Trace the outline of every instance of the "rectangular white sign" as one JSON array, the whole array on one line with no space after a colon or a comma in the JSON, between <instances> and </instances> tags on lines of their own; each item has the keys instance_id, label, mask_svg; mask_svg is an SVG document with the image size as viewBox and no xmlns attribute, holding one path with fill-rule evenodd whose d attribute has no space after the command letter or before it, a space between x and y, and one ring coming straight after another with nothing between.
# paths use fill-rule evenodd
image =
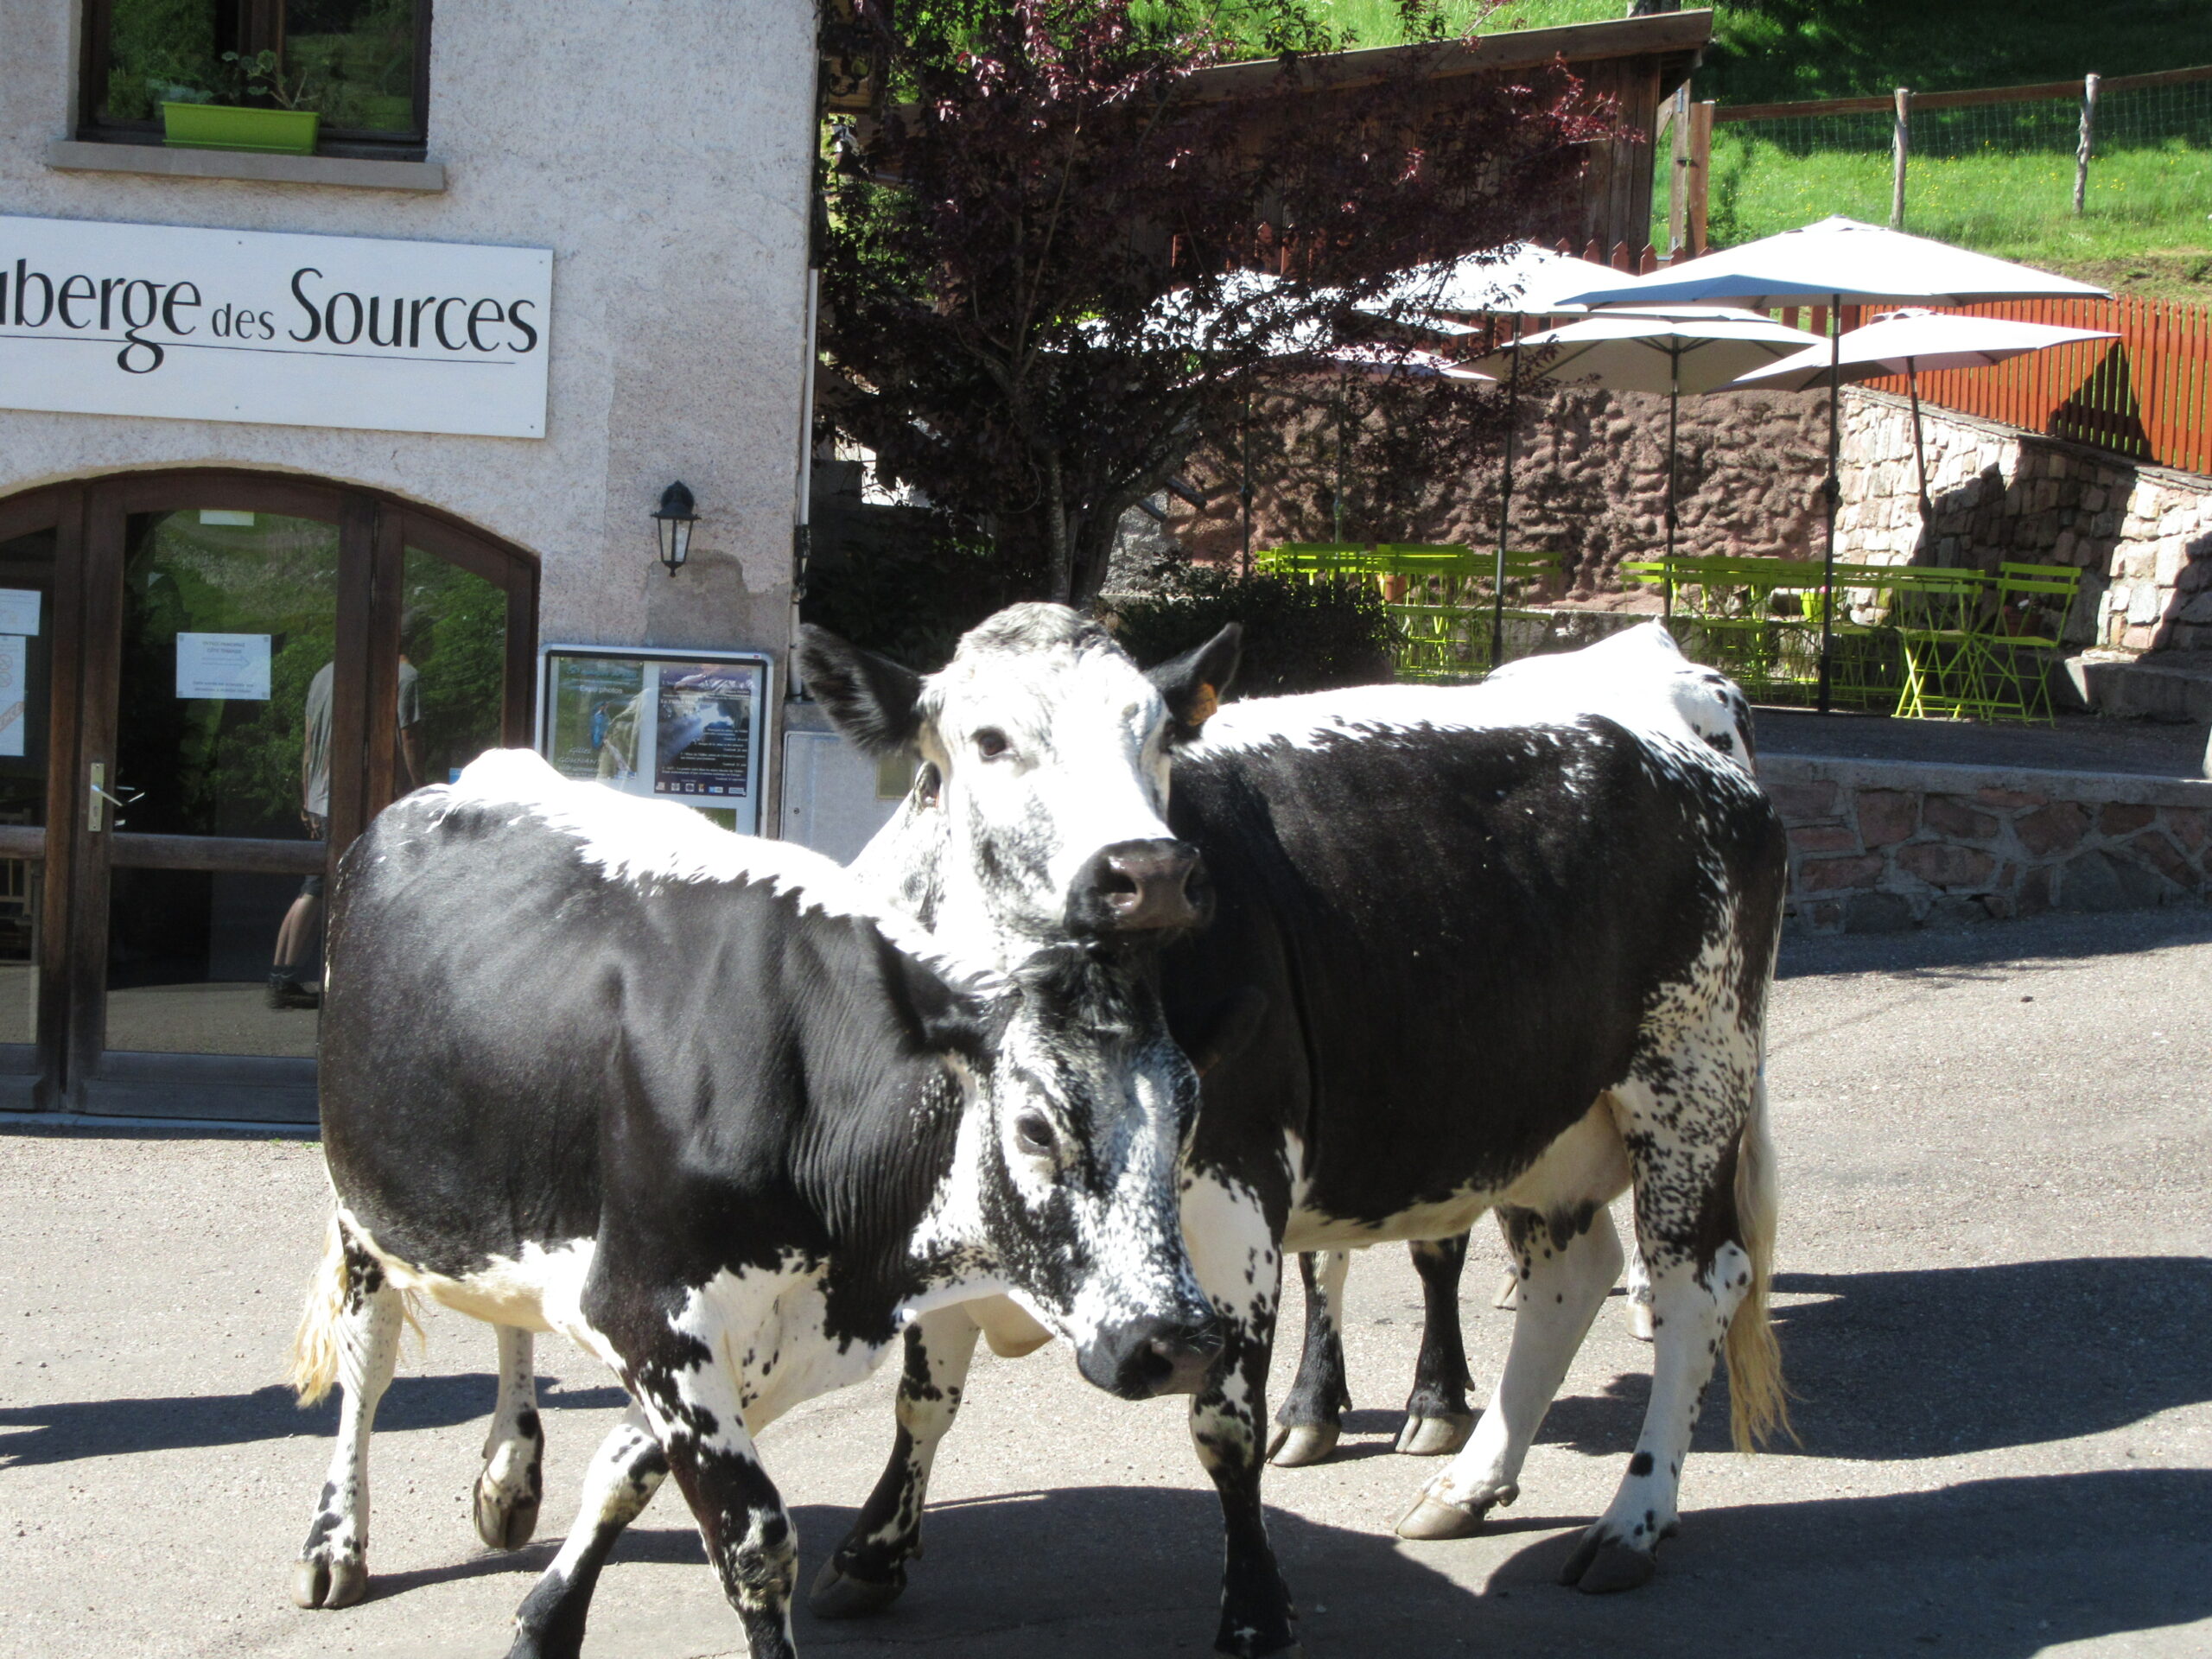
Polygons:
<instances>
[{"instance_id":1,"label":"rectangular white sign","mask_svg":"<svg viewBox=\"0 0 2212 1659\"><path fill-rule=\"evenodd\" d=\"M543 437L546 416L551 255L547 250L0 216L0 408L511 437Z\"/></svg>"},{"instance_id":2,"label":"rectangular white sign","mask_svg":"<svg viewBox=\"0 0 2212 1659\"><path fill-rule=\"evenodd\" d=\"M176 637L176 696L181 699L244 700L267 701L270 695L270 635L254 633L179 632Z\"/></svg>"},{"instance_id":3,"label":"rectangular white sign","mask_svg":"<svg viewBox=\"0 0 2212 1659\"><path fill-rule=\"evenodd\" d=\"M41 593L38 590L27 590L0 588L0 635L35 636L40 632Z\"/></svg>"},{"instance_id":4,"label":"rectangular white sign","mask_svg":"<svg viewBox=\"0 0 2212 1659\"><path fill-rule=\"evenodd\" d=\"M21 635L0 634L0 757L22 758L26 753L27 640Z\"/></svg>"}]
</instances>

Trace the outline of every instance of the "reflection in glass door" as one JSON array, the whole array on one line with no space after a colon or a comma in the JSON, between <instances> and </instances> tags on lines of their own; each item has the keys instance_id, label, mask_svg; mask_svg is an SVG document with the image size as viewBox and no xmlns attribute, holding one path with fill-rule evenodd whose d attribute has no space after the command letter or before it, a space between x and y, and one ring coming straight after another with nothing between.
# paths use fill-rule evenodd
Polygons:
<instances>
[{"instance_id":1,"label":"reflection in glass door","mask_svg":"<svg viewBox=\"0 0 2212 1659\"><path fill-rule=\"evenodd\" d=\"M450 782L470 760L503 741L504 697L508 665L505 590L469 570L410 545L404 548L391 795L397 798L426 784Z\"/></svg>"},{"instance_id":2,"label":"reflection in glass door","mask_svg":"<svg viewBox=\"0 0 2212 1659\"><path fill-rule=\"evenodd\" d=\"M35 1071L42 944L45 859L31 850L35 841L42 853L42 836L21 833L42 829L47 820L53 630L53 598L56 532L46 529L0 543L0 837L16 831L17 848L0 849L0 1065L10 1071Z\"/></svg>"},{"instance_id":3,"label":"reflection in glass door","mask_svg":"<svg viewBox=\"0 0 2212 1659\"><path fill-rule=\"evenodd\" d=\"M127 521L112 829L123 835L321 843L330 816L340 526L311 518L232 509L193 508L132 515ZM322 877L234 868L213 844L203 861L178 849L164 868L115 868L109 911L105 1046L111 1051L309 1057L315 1052Z\"/></svg>"}]
</instances>

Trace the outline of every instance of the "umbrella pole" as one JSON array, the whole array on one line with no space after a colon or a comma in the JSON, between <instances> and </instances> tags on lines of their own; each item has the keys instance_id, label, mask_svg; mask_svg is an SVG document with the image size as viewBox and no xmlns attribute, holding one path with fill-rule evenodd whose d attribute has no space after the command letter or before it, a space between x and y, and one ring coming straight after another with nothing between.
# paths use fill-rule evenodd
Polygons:
<instances>
[{"instance_id":1,"label":"umbrella pole","mask_svg":"<svg viewBox=\"0 0 2212 1659\"><path fill-rule=\"evenodd\" d=\"M1506 435L1501 492L1500 517L1494 570L1493 607L1490 663L1493 673L1502 664L1503 603L1517 420L1517 391L1520 359L1516 330L1516 343L1509 376L1508 428Z\"/></svg>"},{"instance_id":2,"label":"umbrella pole","mask_svg":"<svg viewBox=\"0 0 2212 1659\"><path fill-rule=\"evenodd\" d=\"M1675 555L1677 534L1677 451L1680 347L1670 349L1670 392L1666 502L1666 531L1663 619L1670 626L1673 593L1673 561Z\"/></svg>"},{"instance_id":3,"label":"umbrella pole","mask_svg":"<svg viewBox=\"0 0 2212 1659\"><path fill-rule=\"evenodd\" d=\"M1932 507L1929 494L1923 436L1923 425L1916 386L1916 359L1909 357L1907 374L1911 410L1913 438L1917 474L1920 512L1923 525L1929 525L1932 519Z\"/></svg>"},{"instance_id":4,"label":"umbrella pole","mask_svg":"<svg viewBox=\"0 0 2212 1659\"><path fill-rule=\"evenodd\" d=\"M1840 295L1833 295L1829 319L1831 327L1830 399L1828 423L1827 472L1824 485L1825 541L1821 651L1817 682L1817 709L1823 715L1832 712L1832 664L1835 527L1840 491L1838 474L1840 445L1839 421L1840 381Z\"/></svg>"}]
</instances>

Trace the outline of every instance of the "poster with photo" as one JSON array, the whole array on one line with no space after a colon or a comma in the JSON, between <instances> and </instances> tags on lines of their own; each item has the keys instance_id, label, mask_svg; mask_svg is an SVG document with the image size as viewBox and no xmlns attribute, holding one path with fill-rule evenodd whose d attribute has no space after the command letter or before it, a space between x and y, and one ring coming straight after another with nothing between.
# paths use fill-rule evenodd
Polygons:
<instances>
[{"instance_id":1,"label":"poster with photo","mask_svg":"<svg viewBox=\"0 0 2212 1659\"><path fill-rule=\"evenodd\" d=\"M628 794L680 799L741 834L758 829L763 702L767 686L768 659L753 653L683 652L552 645L542 652L540 750L563 776L601 782Z\"/></svg>"}]
</instances>

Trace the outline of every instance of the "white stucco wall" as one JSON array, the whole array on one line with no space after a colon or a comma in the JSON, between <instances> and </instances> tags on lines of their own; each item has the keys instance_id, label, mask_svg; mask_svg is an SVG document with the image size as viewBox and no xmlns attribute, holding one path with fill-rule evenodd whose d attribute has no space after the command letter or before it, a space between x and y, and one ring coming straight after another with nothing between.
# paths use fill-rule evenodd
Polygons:
<instances>
[{"instance_id":1,"label":"white stucco wall","mask_svg":"<svg viewBox=\"0 0 2212 1659\"><path fill-rule=\"evenodd\" d=\"M79 6L71 0L0 0L0 213L543 247L555 251L548 436L513 440L0 410L0 497L38 483L140 467L211 465L277 468L373 486L437 506L534 551L543 562L542 639L779 649L788 632L790 544L802 376L806 216L814 81L814 12L807 0L563 0L440 5L434 23L428 155L448 168L443 194L55 170L44 159L51 141L73 137ZM693 487L701 513L690 569L671 581L653 560L649 512L675 478Z\"/></svg>"}]
</instances>

